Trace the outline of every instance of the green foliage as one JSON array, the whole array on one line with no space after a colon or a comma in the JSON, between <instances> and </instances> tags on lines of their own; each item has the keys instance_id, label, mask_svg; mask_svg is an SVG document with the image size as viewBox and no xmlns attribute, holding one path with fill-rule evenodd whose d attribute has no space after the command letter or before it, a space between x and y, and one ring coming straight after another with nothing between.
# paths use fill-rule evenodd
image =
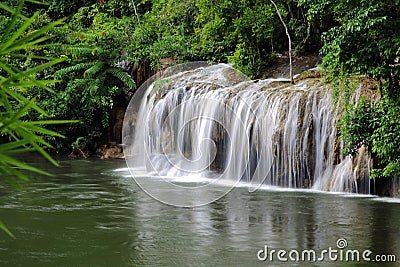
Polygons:
<instances>
[{"instance_id":1,"label":"green foliage","mask_svg":"<svg viewBox=\"0 0 400 267\"><path fill-rule=\"evenodd\" d=\"M306 2L309 7L308 13L310 17L321 16L329 12L332 15L337 25L322 35L322 39L323 43L322 52L325 56L322 64L331 72L335 75L341 72L362 74L385 83L384 89L385 93L391 96L398 95L399 91L400 66L397 61L400 56L400 29L398 26L400 23L400 7L390 0L383 1L377 0L349 1L347 0L335 1L326 0L321 2L315 3L312 1Z\"/></svg>"},{"instance_id":2,"label":"green foliage","mask_svg":"<svg viewBox=\"0 0 400 267\"><path fill-rule=\"evenodd\" d=\"M210 60L219 62L220 61L224 61L231 53L235 49L234 26L234 19L243 13L243 12L237 2L228 0L220 1L201 0L196 2L196 5L199 10L199 12L195 19L196 21L196 27L195 27L197 42L196 50L198 50L200 54Z\"/></svg>"},{"instance_id":3,"label":"green foliage","mask_svg":"<svg viewBox=\"0 0 400 267\"><path fill-rule=\"evenodd\" d=\"M72 14L76 13L79 9L80 8L84 6L90 6L92 5L97 1L93 0L87 0L83 1L79 0L49 0L48 3L49 3L49 7L47 11L47 12L50 16L51 17L55 19L68 17Z\"/></svg>"},{"instance_id":4,"label":"green foliage","mask_svg":"<svg viewBox=\"0 0 400 267\"><path fill-rule=\"evenodd\" d=\"M196 17L196 50L204 57L208 60L217 61L225 61L227 60L244 73L252 77L259 75L261 70L274 59L273 52L273 41L276 37L276 48L281 49L287 42L283 32L283 28L279 20L275 10L270 1L258 1L254 3L249 1L233 1L227 0L218 2L218 4L213 1L203 0L196 3L200 13ZM286 17L287 12L282 8L280 12Z\"/></svg>"},{"instance_id":5,"label":"green foliage","mask_svg":"<svg viewBox=\"0 0 400 267\"><path fill-rule=\"evenodd\" d=\"M310 24L318 20L321 25L328 22L328 30L322 34L322 47L321 51L325 56L323 60L323 65L329 73L329 78L338 82L348 81L348 75L364 75L381 83L379 87L383 96L382 101L374 104L368 101L361 101L355 105L349 105L352 92L348 86L336 86L336 98L342 97L341 105L346 108L342 117L340 130L346 144L345 152L351 154L356 153L358 147L363 144L367 146L375 159L371 178L400 176L399 154L400 119L399 121L400 66L398 62L400 57L400 4L398 0L394 1L390 0L380 1L376 0L370 1L363 0L359 1L340 0L336 1L328 0L318 1L314 0L308 1L299 0L300 4L308 9L307 16ZM324 29L325 25L319 27Z\"/></svg>"},{"instance_id":6,"label":"green foliage","mask_svg":"<svg viewBox=\"0 0 400 267\"><path fill-rule=\"evenodd\" d=\"M160 69L162 59L169 58L176 62L203 60L232 63L236 68L251 77L257 77L265 66L273 62L275 52L286 50L287 42L284 29L270 0L251 1L247 0L184 0L180 1L166 0L138 0L121 2L116 0L82 2L58 0L51 0L49 8L33 19L31 24L19 33L25 36L37 26L45 26L60 16L65 16L67 23L61 27L53 27L45 37L64 45L38 47L34 48L24 47L24 53L4 56L4 61L37 70L35 78L64 79L58 85L50 87L56 94L44 89L25 90L20 94L27 99L36 99L36 106L43 110L53 119L79 119L81 123L71 126L57 127L60 133L69 137L61 142L55 135L45 140L59 148L76 149L76 141L81 137L89 144L106 132L115 98L136 87L127 70L119 67L122 63L149 62L154 70ZM397 168L396 135L398 130L388 117L396 113L399 93L400 57L399 0L372 1L328 0L286 0L277 2L278 8L288 26L294 47L298 51L320 49L324 56L323 65L335 87L334 99L346 111L341 121L341 133L346 142L346 153L354 154L360 144L365 144L378 159L379 164L374 167L393 174ZM364 101L350 105L356 84L348 75L370 77L378 81L385 100L379 105ZM50 57L66 59L59 65L42 68L45 59ZM5 13L16 7L15 0L9 0L0 5ZM0 26L9 23L11 18L0 13ZM31 119L38 114L42 118L47 117L38 111L28 113ZM22 21L27 21L26 16L19 14L15 16Z\"/></svg>"},{"instance_id":7,"label":"green foliage","mask_svg":"<svg viewBox=\"0 0 400 267\"><path fill-rule=\"evenodd\" d=\"M375 105L369 100L364 99L360 99L356 104L352 104L348 105L347 110L341 118L340 125L341 137L345 142L345 147L343 152L346 154L356 155L358 149L363 145L370 149L372 148L372 142L371 138L378 126L378 121L377 114L380 114L377 105Z\"/></svg>"},{"instance_id":8,"label":"green foliage","mask_svg":"<svg viewBox=\"0 0 400 267\"><path fill-rule=\"evenodd\" d=\"M248 76L253 77L260 73L263 67L270 63L274 57L272 51L272 45L271 43L274 36L274 31L282 27L276 15L275 9L269 4L260 3L250 7L246 5L243 8L243 14L234 19L233 26L234 26L233 39L238 40L232 56L228 56L228 62L233 63L233 65ZM283 14L287 12L282 11Z\"/></svg>"},{"instance_id":9,"label":"green foliage","mask_svg":"<svg viewBox=\"0 0 400 267\"><path fill-rule=\"evenodd\" d=\"M72 146L73 152L78 151L81 156L82 154L82 157L87 158L88 156L86 152L83 150L87 147L88 139L85 137L78 137L75 142L72 143Z\"/></svg>"},{"instance_id":10,"label":"green foliage","mask_svg":"<svg viewBox=\"0 0 400 267\"><path fill-rule=\"evenodd\" d=\"M36 12L32 17L26 18L20 14L24 3L22 0L16 8L0 6L12 14L0 36L0 133L0 176L17 189L22 190L19 181L29 181L25 171L46 175L49 174L20 160L16 159L19 154L30 152L39 152L42 156L55 165L58 163L46 151L51 145L45 140L45 136L61 137L63 136L42 126L70 122L72 121L48 120L26 120L27 112L34 111L44 117L48 117L47 113L35 104L36 98L28 98L23 95L28 91L34 91L39 88L52 92L48 86L54 83L54 80L46 80L38 78L42 72L60 63L63 59L56 59L48 57L38 57L42 61L41 65L31 68L23 69L15 63L20 59L29 60L31 56L25 51L40 50L55 44L48 43L47 33L54 28L62 23L62 21L56 21L37 29L30 28L40 13ZM12 236L11 232L0 221L0 228Z\"/></svg>"},{"instance_id":11,"label":"green foliage","mask_svg":"<svg viewBox=\"0 0 400 267\"><path fill-rule=\"evenodd\" d=\"M72 127L68 126L57 127L57 131L68 137L64 140L50 137L49 141L56 146L59 152L69 153L75 140L83 135L89 140L99 139L109 126L109 115L114 103L114 98L119 95L130 90L134 90L136 86L134 81L125 70L119 68L117 64L126 58L127 46L130 38L126 29L132 26L132 20L126 17L120 18L110 17L104 5L95 4L89 7L83 7L70 17L68 24L52 33L55 39L59 39L63 44L51 53L61 55L67 60L59 67L53 70L56 78L64 80L53 89L58 94L49 94L43 91L38 103L52 118L61 119L73 119L82 122Z\"/></svg>"},{"instance_id":12,"label":"green foliage","mask_svg":"<svg viewBox=\"0 0 400 267\"><path fill-rule=\"evenodd\" d=\"M371 137L373 144L372 150L378 157L381 161L383 169L382 172L382 176L387 177L393 177L395 176L400 177L400 129L400 105L391 99L386 99L380 103L379 108L380 106L381 115L378 122L377 121L378 126Z\"/></svg>"},{"instance_id":13,"label":"green foliage","mask_svg":"<svg viewBox=\"0 0 400 267\"><path fill-rule=\"evenodd\" d=\"M155 1L141 1L147 4L151 3L151 9L140 16L141 24L135 27L130 48L129 58L134 61L146 59L150 61L152 67L156 69L161 66L160 60L164 58L172 58L179 62L198 60L204 60L216 62L229 62L249 76L257 76L265 66L274 60L274 50L286 50L287 40L284 30L274 8L269 0L258 1L230 0L219 1L209 0L196 1L192 0L175 1L169 0L159 0ZM299 27L300 18L290 15L286 10L289 5L293 11L298 11L296 1L288 1L288 3L280 3L279 7L281 12L289 21L293 18L297 23L293 23L293 29L300 38L304 38L306 27Z\"/></svg>"},{"instance_id":14,"label":"green foliage","mask_svg":"<svg viewBox=\"0 0 400 267\"><path fill-rule=\"evenodd\" d=\"M179 62L196 59L195 51L193 49L194 44L193 33L194 16L197 12L194 0L190 0L176 1L169 0L165 1L152 1L152 5L151 10L147 12L140 18L141 24L136 27L132 36L132 40L130 48L129 58L133 61L146 60L150 61L153 69L158 69L161 65L161 59L166 58L172 58Z\"/></svg>"},{"instance_id":15,"label":"green foliage","mask_svg":"<svg viewBox=\"0 0 400 267\"><path fill-rule=\"evenodd\" d=\"M360 100L357 104L350 107L341 119L341 126L340 128L342 137L346 145L344 152L348 154L356 155L358 149L361 145L365 145L373 154L378 161L372 173L371 178L376 178L400 176L400 121L400 105L390 99L386 98L379 102L374 104L367 100Z\"/></svg>"}]
</instances>

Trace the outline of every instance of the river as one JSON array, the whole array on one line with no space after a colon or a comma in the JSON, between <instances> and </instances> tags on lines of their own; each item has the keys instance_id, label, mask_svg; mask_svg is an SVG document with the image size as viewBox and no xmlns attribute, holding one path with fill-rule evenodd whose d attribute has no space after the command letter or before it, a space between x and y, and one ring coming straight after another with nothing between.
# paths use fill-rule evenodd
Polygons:
<instances>
[{"instance_id":1,"label":"river","mask_svg":"<svg viewBox=\"0 0 400 267\"><path fill-rule=\"evenodd\" d=\"M53 178L33 175L29 183L24 184L23 191L19 192L7 185L1 184L0 197L0 218L15 235L15 239L8 237L4 232L0 232L0 266L223 266L339 266L382 266L374 262L377 255L391 260L391 254L397 256L397 262L387 263L383 266L399 266L400 254L400 202L394 199L360 195L323 193L314 191L273 189L251 192L246 188L236 188L216 202L196 208L178 208L160 203L144 193L127 174L125 160L73 160L59 159L60 167L56 168L38 159L29 158L30 163L54 173ZM359 251L360 261L356 262L345 256L349 250ZM317 261L323 251L329 249L338 251L330 255L326 252L323 260ZM308 258L310 250L316 251L316 259ZM270 254L271 250L282 250L279 260L277 253ZM295 250L299 252L297 263ZM265 247L268 251L266 258Z\"/></svg>"}]
</instances>

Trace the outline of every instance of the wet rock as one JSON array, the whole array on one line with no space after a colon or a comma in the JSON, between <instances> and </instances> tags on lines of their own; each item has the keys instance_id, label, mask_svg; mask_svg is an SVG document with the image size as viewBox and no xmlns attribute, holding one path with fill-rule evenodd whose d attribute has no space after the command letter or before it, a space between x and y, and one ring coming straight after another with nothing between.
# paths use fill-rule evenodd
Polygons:
<instances>
[{"instance_id":1,"label":"wet rock","mask_svg":"<svg viewBox=\"0 0 400 267\"><path fill-rule=\"evenodd\" d=\"M95 153L99 158L104 159L111 159L124 158L124 155L121 147L115 146L110 147L104 146L103 147L97 148Z\"/></svg>"},{"instance_id":2,"label":"wet rock","mask_svg":"<svg viewBox=\"0 0 400 267\"><path fill-rule=\"evenodd\" d=\"M124 154L123 156L122 149L119 147L112 147L108 149L107 148L104 158L107 159L123 158Z\"/></svg>"}]
</instances>

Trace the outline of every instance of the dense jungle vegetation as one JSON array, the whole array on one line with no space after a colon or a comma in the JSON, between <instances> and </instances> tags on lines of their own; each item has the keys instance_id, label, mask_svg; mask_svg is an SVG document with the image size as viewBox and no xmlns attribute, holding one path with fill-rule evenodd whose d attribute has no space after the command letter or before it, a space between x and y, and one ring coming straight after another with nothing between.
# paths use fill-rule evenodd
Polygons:
<instances>
[{"instance_id":1,"label":"dense jungle vegetation","mask_svg":"<svg viewBox=\"0 0 400 267\"><path fill-rule=\"evenodd\" d=\"M127 1L105 0L50 0L45 4L34 1L5 0L0 3L0 70L1 100L0 104L1 160L7 168L2 168L0 175L16 174L12 167L21 164L12 160L12 155L29 150L37 150L50 159L45 149L51 147L57 152L66 153L107 140L111 110L117 101L126 101L134 92L137 84L131 72L146 63L155 71L161 67L165 58L177 63L199 60L230 63L250 77L260 77L264 68L273 63L278 53L285 53L288 48L288 37L271 0L180 0L137 0ZM400 0L276 0L279 11L288 28L294 53L308 52L320 53L323 58L322 65L326 71L326 79L334 84L344 110L340 132L346 143L345 153L354 154L360 146L365 145L375 158L373 177L391 177L400 175L400 61ZM372 78L379 83L377 90L382 99L376 103L365 99L356 104L349 101L358 77Z\"/></svg>"}]
</instances>

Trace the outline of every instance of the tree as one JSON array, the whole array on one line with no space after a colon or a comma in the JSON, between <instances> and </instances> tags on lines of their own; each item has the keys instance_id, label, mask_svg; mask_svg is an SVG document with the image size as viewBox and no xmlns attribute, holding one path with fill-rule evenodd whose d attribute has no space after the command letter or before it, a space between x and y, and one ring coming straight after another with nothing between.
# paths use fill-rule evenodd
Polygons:
<instances>
[{"instance_id":1,"label":"tree","mask_svg":"<svg viewBox=\"0 0 400 267\"><path fill-rule=\"evenodd\" d=\"M340 76L340 72L365 75L383 83L381 88L391 97L399 96L400 65L398 61L400 56L400 29L398 26L400 23L400 0L387 0L383 1L377 0L369 1L365 0L357 1L349 1L345 0L335 1L326 0L324 1L300 1L303 5L307 5L309 17L313 18L317 16L322 17L329 13L334 19L335 23L332 28L322 35L323 46L321 51L325 56L323 60L323 64L333 75Z\"/></svg>"},{"instance_id":2,"label":"tree","mask_svg":"<svg viewBox=\"0 0 400 267\"><path fill-rule=\"evenodd\" d=\"M271 2L274 6L279 17L279 18L283 25L285 29L285 32L288 38L289 48L288 47L289 63L289 75L291 83L294 83L293 77L292 62L292 43L291 38L289 33L288 28L285 23L283 19L277 6L274 1L270 0Z\"/></svg>"},{"instance_id":3,"label":"tree","mask_svg":"<svg viewBox=\"0 0 400 267\"><path fill-rule=\"evenodd\" d=\"M400 176L400 154L399 150L400 122L400 66L399 62L400 54L400 0L349 1L345 0L335 1L328 0L320 1L313 0L309 1L300 0L301 4L308 7L308 15L309 19L321 18L329 15L333 19L332 28L322 35L323 46L321 51L325 56L323 60L323 65L328 71L331 78L335 79L348 80L349 74L356 75L364 75L379 82L382 99L379 103L369 103L361 102L355 105L346 105L341 131L345 139L348 152L354 154L359 146L365 144L373 154L376 161L373 167L372 178ZM346 86L338 87L339 93L347 93L352 91Z\"/></svg>"},{"instance_id":4,"label":"tree","mask_svg":"<svg viewBox=\"0 0 400 267\"><path fill-rule=\"evenodd\" d=\"M65 61L52 70L56 78L64 80L53 88L58 94L51 94L47 92L43 92L38 100L38 105L47 111L53 119L71 119L81 121L72 127L67 125L57 127L57 131L67 136L64 140L51 137L49 142L57 147L58 151L62 153L70 153L78 139L86 141L80 144L87 144L87 148L92 148L95 142L106 142L106 135L110 122L110 114L116 97L124 94L135 89L135 82L126 71L118 67L119 63L126 59L134 22L132 18L123 16L119 18L109 15L109 3L102 5L97 3L91 6L80 8L75 14L71 15L64 27L54 29L51 35L63 44L51 53L55 56L63 55Z\"/></svg>"}]
</instances>

